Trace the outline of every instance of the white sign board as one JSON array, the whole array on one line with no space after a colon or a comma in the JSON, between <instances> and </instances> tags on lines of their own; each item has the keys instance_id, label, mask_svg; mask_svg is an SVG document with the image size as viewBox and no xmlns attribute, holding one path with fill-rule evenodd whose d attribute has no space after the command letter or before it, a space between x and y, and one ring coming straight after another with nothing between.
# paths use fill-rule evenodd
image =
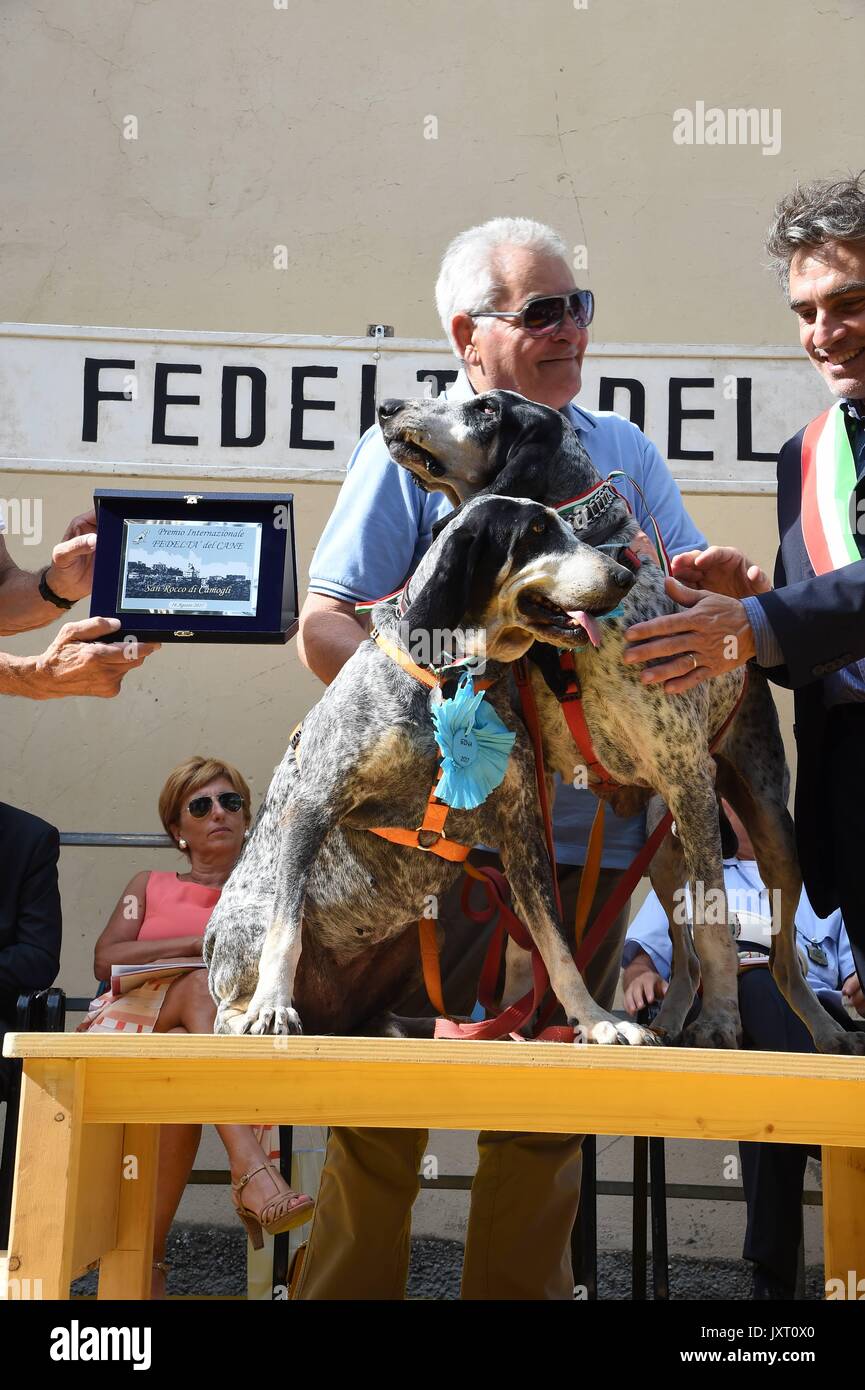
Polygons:
<instances>
[{"instance_id":1,"label":"white sign board","mask_svg":"<svg viewBox=\"0 0 865 1390\"><path fill-rule=\"evenodd\" d=\"M358 436L374 422L376 399L435 393L454 376L458 365L446 344L432 341L191 332L9 324L0 326L0 470L213 479L340 480ZM608 344L590 346L578 403L589 409L613 409L635 421L654 440L684 491L764 492L773 490L778 446L829 403L825 388L798 348Z\"/></svg>"}]
</instances>

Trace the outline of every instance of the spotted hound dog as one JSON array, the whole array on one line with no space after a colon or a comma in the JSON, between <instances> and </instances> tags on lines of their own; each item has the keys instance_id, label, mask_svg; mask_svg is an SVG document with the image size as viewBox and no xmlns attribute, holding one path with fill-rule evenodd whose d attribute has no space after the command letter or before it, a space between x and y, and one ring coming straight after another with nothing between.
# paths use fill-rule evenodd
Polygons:
<instances>
[{"instance_id":1,"label":"spotted hound dog","mask_svg":"<svg viewBox=\"0 0 865 1390\"><path fill-rule=\"evenodd\" d=\"M746 825L766 887L780 890L781 922L774 924L770 966L783 995L809 1029L819 1052L865 1052L865 1034L842 1029L822 1008L803 975L795 946L794 916L802 889L792 820L787 809L789 778L775 705L760 669L751 667L747 684L741 668L673 696L639 681L639 668L622 663L626 627L679 608L666 594L660 567L635 553L639 529L625 501L603 484L576 432L561 413L508 391L491 391L467 400L384 400L378 419L394 462L409 470L420 487L445 493L459 511L473 498L492 495L530 498L553 508L586 493L595 499L590 513L577 508L568 515L577 535L635 569L635 581L623 598L620 617L587 622L573 651L586 723L597 758L619 785L617 791L602 787L589 767L588 784L609 797L618 813L632 814L656 793L675 818L676 836L668 836L651 864L650 879L667 913L673 947L673 977L654 1026L670 1040L706 1047L737 1047L742 1040L737 994L737 952L727 919L717 801L725 796ZM546 762L569 783L583 769L559 699L557 660L549 645L532 664L532 684L541 715ZM681 908L681 885L703 883L703 902L712 906L691 936ZM698 1019L683 1028L701 977L704 995ZM650 820L660 819L656 804L651 805Z\"/></svg>"},{"instance_id":2,"label":"spotted hound dog","mask_svg":"<svg viewBox=\"0 0 865 1390\"><path fill-rule=\"evenodd\" d=\"M380 827L419 828L439 763L429 705L431 691L393 652L418 662L444 632L468 660L484 661L485 697L516 737L503 780L475 810L450 810L446 835L461 845L486 844L499 850L516 906L546 966L553 990L580 1039L592 1043L655 1043L654 1033L616 1018L593 1001L574 963L557 907L537 793L532 743L517 710L511 667L536 641L561 649L578 648L585 639L584 623L614 608L635 583L634 571L582 541L556 512L532 500L492 497L470 500L435 540L412 578L410 603L402 615L386 603L373 609L375 638L364 640L308 715L277 770L251 834L210 918L203 952L217 1009L215 1031L259 1034L299 1032L429 1037L433 1020L399 1021L391 1009L415 981L418 959L416 925L430 899L446 891L460 872L456 863L370 832Z\"/></svg>"}]
</instances>

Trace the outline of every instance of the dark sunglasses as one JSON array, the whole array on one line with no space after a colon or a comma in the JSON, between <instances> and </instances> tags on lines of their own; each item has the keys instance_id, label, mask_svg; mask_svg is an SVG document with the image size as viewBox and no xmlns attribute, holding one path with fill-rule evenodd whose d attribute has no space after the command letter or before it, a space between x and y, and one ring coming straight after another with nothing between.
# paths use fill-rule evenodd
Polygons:
<instances>
[{"instance_id":1,"label":"dark sunglasses","mask_svg":"<svg viewBox=\"0 0 865 1390\"><path fill-rule=\"evenodd\" d=\"M570 312L578 328L585 328L592 322L594 311L594 294L588 290L577 290L569 294L537 297L528 301L520 311L472 311L470 317L475 318L483 317L516 318L523 329L533 336L540 337L557 331L563 323L566 313Z\"/></svg>"},{"instance_id":2,"label":"dark sunglasses","mask_svg":"<svg viewBox=\"0 0 865 1390\"><path fill-rule=\"evenodd\" d=\"M213 805L214 798L209 795L202 795L191 800L188 804L187 809L192 817L199 819L206 817L210 812ZM234 813L240 812L244 804L242 796L236 792L226 792L218 795L216 799L223 810Z\"/></svg>"}]
</instances>

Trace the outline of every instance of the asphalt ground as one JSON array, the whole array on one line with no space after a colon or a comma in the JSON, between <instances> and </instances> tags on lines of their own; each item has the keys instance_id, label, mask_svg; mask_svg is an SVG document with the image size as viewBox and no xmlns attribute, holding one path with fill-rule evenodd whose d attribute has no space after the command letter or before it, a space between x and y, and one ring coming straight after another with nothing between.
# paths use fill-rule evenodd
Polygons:
<instances>
[{"instance_id":1,"label":"asphalt ground","mask_svg":"<svg viewBox=\"0 0 865 1390\"><path fill-rule=\"evenodd\" d=\"M168 1296L203 1296L241 1297L245 1295L246 1240L242 1230L227 1226L213 1227L190 1223L176 1223L169 1238L166 1259L171 1266L167 1283ZM673 1256L670 1261L670 1297L675 1300L706 1301L750 1299L751 1269L744 1261ZM413 1239L407 1297L418 1300L458 1300L463 1247L458 1241L421 1237ZM598 1255L598 1295L601 1300L627 1301L631 1300L631 1257L628 1251L608 1251ZM805 1299L820 1302L824 1297L822 1267L817 1265L806 1268ZM92 1272L73 1283L73 1294L95 1294L96 1274ZM649 1268L646 1285L651 1299L651 1272Z\"/></svg>"}]
</instances>

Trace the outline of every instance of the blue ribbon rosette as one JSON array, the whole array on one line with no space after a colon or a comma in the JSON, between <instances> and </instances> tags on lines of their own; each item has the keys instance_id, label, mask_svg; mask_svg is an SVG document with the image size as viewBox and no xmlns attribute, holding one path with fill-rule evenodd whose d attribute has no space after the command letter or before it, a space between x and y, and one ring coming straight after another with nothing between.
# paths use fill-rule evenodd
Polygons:
<instances>
[{"instance_id":1,"label":"blue ribbon rosette","mask_svg":"<svg viewBox=\"0 0 865 1390\"><path fill-rule=\"evenodd\" d=\"M442 776L436 788L437 798L455 809L474 809L483 803L491 792L502 782L516 734L508 730L494 709L484 701L484 691L475 693L471 673L465 673L454 696L432 704L432 717L436 740L442 755Z\"/></svg>"}]
</instances>

